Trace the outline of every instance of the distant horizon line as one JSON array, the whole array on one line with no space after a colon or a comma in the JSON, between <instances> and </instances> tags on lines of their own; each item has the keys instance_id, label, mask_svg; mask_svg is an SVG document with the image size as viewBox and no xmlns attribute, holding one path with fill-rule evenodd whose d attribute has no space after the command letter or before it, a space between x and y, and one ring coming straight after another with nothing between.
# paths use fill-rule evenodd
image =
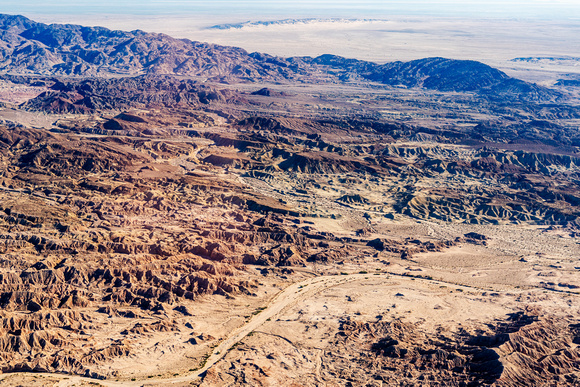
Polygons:
<instances>
[{"instance_id":1,"label":"distant horizon line","mask_svg":"<svg viewBox=\"0 0 580 387\"><path fill-rule=\"evenodd\" d=\"M444 20L450 20L499 21L503 20L522 21L554 21L559 20L571 22L580 20L580 16L559 19L550 17L536 18L509 16L503 16L475 15L471 16L463 15L445 15L407 14L375 15L371 17L359 16L319 16L297 15L258 15L252 14L244 15L238 14L236 19L233 15L226 16L218 14L204 15L214 17L215 19L195 19L199 14L190 13L167 14L120 14L98 13L50 13L24 12L20 13L1 11L0 14L16 16L22 16L34 21L49 24L76 24L96 27L101 26L107 28L119 28L93 24L102 22L113 21L117 19L127 20L133 22L143 19L153 19L157 20L166 19L191 19L193 26L197 24L200 29L211 29L220 26L243 24L249 25L258 24L275 24L291 20L302 21L314 21L318 19L322 21L337 21L346 20L351 21L386 22L390 20L413 19Z\"/></svg>"},{"instance_id":2,"label":"distant horizon line","mask_svg":"<svg viewBox=\"0 0 580 387\"><path fill-rule=\"evenodd\" d=\"M573 1L515 0L498 1L494 0L481 1L471 0L445 0L431 1L423 0L395 1L384 1L368 0L356 3L344 0L321 1L282 0L278 1L250 0L242 3L228 0L207 3L199 0L157 0L144 3L137 1L103 0L97 3L85 3L81 1L61 0L58 4L40 3L36 0L22 0L16 4L12 1L0 0L1 13L37 17L44 19L71 18L77 17L81 19L93 18L136 17L182 17L197 16L226 20L232 23L246 21L241 19L251 17L251 21L264 21L272 19L295 18L368 18L407 17L497 19L560 20L580 20L580 5Z\"/></svg>"}]
</instances>

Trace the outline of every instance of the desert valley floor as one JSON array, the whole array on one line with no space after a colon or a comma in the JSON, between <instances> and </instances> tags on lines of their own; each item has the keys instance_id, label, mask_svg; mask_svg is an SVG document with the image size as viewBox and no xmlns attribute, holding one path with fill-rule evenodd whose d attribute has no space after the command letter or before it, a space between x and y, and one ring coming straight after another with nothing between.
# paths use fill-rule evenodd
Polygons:
<instances>
[{"instance_id":1,"label":"desert valley floor","mask_svg":"<svg viewBox=\"0 0 580 387\"><path fill-rule=\"evenodd\" d=\"M479 62L431 58L382 65L332 56L281 58L139 31L127 32L67 25L45 25L21 17L2 15L0 70L0 385L45 386L440 386L572 386L580 384L580 78L564 77L550 87L524 82Z\"/></svg>"}]
</instances>

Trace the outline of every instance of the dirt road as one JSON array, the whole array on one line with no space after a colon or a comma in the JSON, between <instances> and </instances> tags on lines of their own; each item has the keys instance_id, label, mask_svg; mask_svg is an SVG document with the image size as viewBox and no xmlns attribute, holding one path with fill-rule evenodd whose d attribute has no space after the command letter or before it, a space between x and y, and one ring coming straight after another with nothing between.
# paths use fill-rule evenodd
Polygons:
<instances>
[{"instance_id":1,"label":"dirt road","mask_svg":"<svg viewBox=\"0 0 580 387\"><path fill-rule=\"evenodd\" d=\"M172 378L149 378L141 380L114 381L108 380L97 380L80 376L66 375L54 373L35 373L36 378L57 378L61 379L57 386L67 387L84 383L98 384L104 386L144 386L182 384L196 380L201 377L204 373L225 356L232 347L239 342L251 332L255 330L268 321L276 318L285 310L323 290L349 282L368 278L369 274L351 274L349 275L321 276L308 279L291 285L281 291L262 309L256 310L247 323L235 330L231 334L220 341L218 345L213 348L202 368L195 371L185 373ZM31 375L29 373L8 373L0 376L0 385L8 377ZM380 274L384 276L388 274Z\"/></svg>"}]
</instances>

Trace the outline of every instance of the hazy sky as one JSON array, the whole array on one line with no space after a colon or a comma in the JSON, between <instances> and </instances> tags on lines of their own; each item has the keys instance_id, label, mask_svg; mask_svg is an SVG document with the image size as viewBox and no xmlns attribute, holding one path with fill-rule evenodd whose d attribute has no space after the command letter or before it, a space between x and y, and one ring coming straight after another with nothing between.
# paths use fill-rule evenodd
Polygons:
<instances>
[{"instance_id":1,"label":"hazy sky","mask_svg":"<svg viewBox=\"0 0 580 387\"><path fill-rule=\"evenodd\" d=\"M35 0L0 0L0 13L32 15L36 14L55 15L125 14L138 15L206 14L227 16L250 15L255 19L276 15L326 17L383 17L393 14L452 16L512 17L523 18L553 18L580 19L580 0L444 0L440 1L418 0L397 1L391 0L368 0L364 1L326 0L311 1L303 0L258 0L240 1L218 0L63 0L56 1Z\"/></svg>"}]
</instances>

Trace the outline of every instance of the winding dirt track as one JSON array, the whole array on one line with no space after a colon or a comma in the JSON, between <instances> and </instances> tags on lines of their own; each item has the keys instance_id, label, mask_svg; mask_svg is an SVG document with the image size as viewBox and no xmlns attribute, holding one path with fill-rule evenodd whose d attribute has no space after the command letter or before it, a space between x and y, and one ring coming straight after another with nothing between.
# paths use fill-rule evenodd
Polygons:
<instances>
[{"instance_id":1,"label":"winding dirt track","mask_svg":"<svg viewBox=\"0 0 580 387\"><path fill-rule=\"evenodd\" d=\"M239 342L250 333L270 319L274 319L289 307L293 306L302 300L310 297L321 291L335 286L369 277L368 273L336 276L321 276L312 278L290 285L275 296L262 311L254 315L247 323L235 330L231 334L220 341L210 354L204 366L196 371L188 372L172 378L149 378L140 380L122 381L100 380L79 376L54 373L33 373L38 377L66 379L60 381L59 386L71 386L80 382L97 383L103 386L124 386L165 385L190 382L198 379L209 369L226 355L233 345ZM0 376L0 385L6 377L17 375L26 376L31 373L9 373ZM378 276L371 276L375 279L383 277L389 274L385 273Z\"/></svg>"}]
</instances>

